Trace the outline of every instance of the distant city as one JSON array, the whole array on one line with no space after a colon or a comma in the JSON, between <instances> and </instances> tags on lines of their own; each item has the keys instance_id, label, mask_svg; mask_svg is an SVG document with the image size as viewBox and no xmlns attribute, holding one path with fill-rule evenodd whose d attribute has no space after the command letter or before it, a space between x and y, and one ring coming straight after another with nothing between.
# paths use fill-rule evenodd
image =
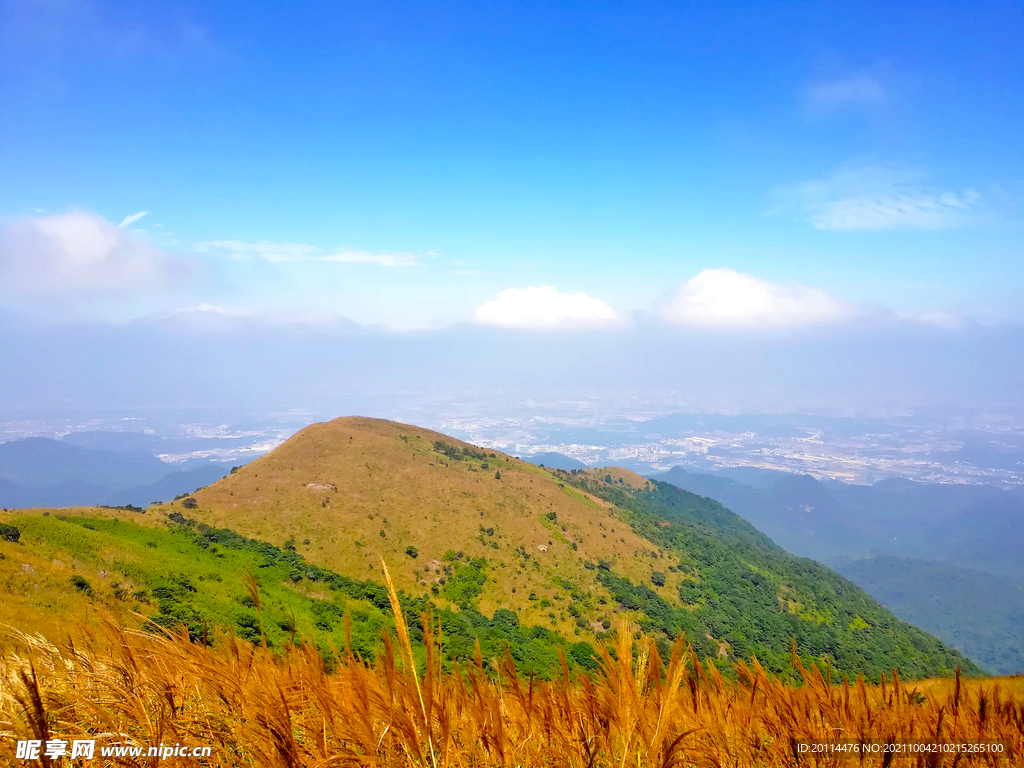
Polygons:
<instances>
[{"instance_id":1,"label":"distant city","mask_svg":"<svg viewBox=\"0 0 1024 768\"><path fill-rule=\"evenodd\" d=\"M540 454L558 454L587 466L620 465L649 476L679 465L696 472L747 467L808 474L815 477L865 485L896 476L921 482L1012 486L1024 485L1024 419L1019 414L979 412L965 415L916 414L861 417L790 414L737 415L686 413L684 403L592 400L548 403L526 400L509 405L416 402L373 414L421 425L530 460ZM145 437L145 449L170 464L184 468L199 462L241 464L268 452L306 425L346 414L293 409L267 413L149 412L127 415L21 414L0 419L0 443L26 437L48 437L89 447L128 450Z\"/></svg>"}]
</instances>

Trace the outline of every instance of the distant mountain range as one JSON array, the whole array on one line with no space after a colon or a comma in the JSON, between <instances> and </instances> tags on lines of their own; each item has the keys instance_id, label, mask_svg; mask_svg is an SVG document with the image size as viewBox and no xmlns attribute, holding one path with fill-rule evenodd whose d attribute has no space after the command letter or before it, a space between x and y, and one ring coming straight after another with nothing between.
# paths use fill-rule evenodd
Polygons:
<instances>
[{"instance_id":1,"label":"distant mountain range","mask_svg":"<svg viewBox=\"0 0 1024 768\"><path fill-rule=\"evenodd\" d=\"M171 455L185 457L191 454L210 455L210 451L247 447L251 446L253 439L251 435L222 436L178 437L168 438L146 433L126 431L93 430L68 433L60 438L60 442L90 449L112 451L120 453L143 453L155 457ZM208 459L198 458L189 458L181 461L182 466L189 469L210 463Z\"/></svg>"},{"instance_id":2,"label":"distant mountain range","mask_svg":"<svg viewBox=\"0 0 1024 768\"><path fill-rule=\"evenodd\" d=\"M570 471L574 469L586 469L587 465L577 460L559 453L551 452L542 452L527 455L524 459L529 462L539 466Z\"/></svg>"},{"instance_id":3,"label":"distant mountain range","mask_svg":"<svg viewBox=\"0 0 1024 768\"><path fill-rule=\"evenodd\" d=\"M733 468L711 474L693 473L677 467L657 477L681 488L716 500L736 512L789 551L827 563L868 591L901 618L923 628L985 664L988 669L1004 674L1024 672L1024 491L972 485L924 484L901 479L885 480L869 486L817 480L811 476L751 468Z\"/></svg>"},{"instance_id":4,"label":"distant mountain range","mask_svg":"<svg viewBox=\"0 0 1024 768\"><path fill-rule=\"evenodd\" d=\"M0 444L0 508L64 507L105 505L118 506L129 504L144 507L156 501L167 501L218 480L229 472L230 467L207 461L191 463L188 469L166 463L145 450L146 440L127 449L115 450L82 447L69 441L59 441L46 438L28 438Z\"/></svg>"},{"instance_id":5,"label":"distant mountain range","mask_svg":"<svg viewBox=\"0 0 1024 768\"><path fill-rule=\"evenodd\" d=\"M990 486L954 484L924 484L902 479L885 480L869 486L817 480L808 475L750 468L736 468L710 474L689 472L679 466L656 477L696 494L713 498L734 510L790 552L825 562L838 557L864 557L887 554L946 562L1024 581L1024 489L1006 490Z\"/></svg>"}]
</instances>

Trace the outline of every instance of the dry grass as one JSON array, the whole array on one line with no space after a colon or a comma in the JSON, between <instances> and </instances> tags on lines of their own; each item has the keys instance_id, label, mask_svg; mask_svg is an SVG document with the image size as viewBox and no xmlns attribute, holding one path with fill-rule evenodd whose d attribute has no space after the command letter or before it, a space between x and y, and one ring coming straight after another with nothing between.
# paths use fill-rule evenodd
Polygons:
<instances>
[{"instance_id":1,"label":"dry grass","mask_svg":"<svg viewBox=\"0 0 1024 768\"><path fill-rule=\"evenodd\" d=\"M1009 676L975 679L963 679L961 685L974 693L983 688L992 688L997 685L1003 693L1024 700L1024 675ZM933 695L945 695L954 689L955 683L954 679L940 678L914 681L913 686L918 688L922 693Z\"/></svg>"},{"instance_id":2,"label":"dry grass","mask_svg":"<svg viewBox=\"0 0 1024 768\"><path fill-rule=\"evenodd\" d=\"M768 676L756 663L737 665L738 681L726 682L715 668L702 666L681 642L669 659L660 659L655 644L634 640L634 627L621 623L614 655L602 651L602 669L592 678L573 678L565 667L559 680L548 683L520 678L510 657L485 663L480 657L466 670L442 671L438 649L444 638L425 615L426 664L419 674L409 665L414 651L399 613L397 637L372 667L343 650L338 668L329 674L315 648L299 645L278 656L229 636L210 649L181 637L125 631L111 621L76 642L57 647L34 636L11 636L0 664L0 758L15 764L13 738L88 737L103 743L212 745L214 757L200 761L172 758L161 764L239 766L448 766L684 767L732 767L857 764L833 758L799 763L794 756L794 741L827 738L838 734L855 739L1005 740L1019 753L1024 747L1024 705L994 684L968 687L957 681L922 692L899 683L829 685L818 671L799 669L805 684L794 688ZM1008 757L977 760L900 761L901 765L1014 765Z\"/></svg>"}]
</instances>

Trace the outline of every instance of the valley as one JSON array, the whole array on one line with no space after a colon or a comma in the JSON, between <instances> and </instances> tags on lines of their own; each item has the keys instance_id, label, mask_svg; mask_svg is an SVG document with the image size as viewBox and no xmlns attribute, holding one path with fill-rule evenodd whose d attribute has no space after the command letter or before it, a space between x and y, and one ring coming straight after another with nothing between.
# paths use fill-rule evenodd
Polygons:
<instances>
[{"instance_id":1,"label":"valley","mask_svg":"<svg viewBox=\"0 0 1024 768\"><path fill-rule=\"evenodd\" d=\"M901 618L923 628L972 657L989 670L1003 675L1024 672L1024 595L1022 591L1024 503L1020 490L975 485L929 484L893 479L869 485L853 485L796 474L750 468L732 468L704 474L677 467L656 477L689 491L715 499L750 521L790 552L822 561L855 582Z\"/></svg>"}]
</instances>

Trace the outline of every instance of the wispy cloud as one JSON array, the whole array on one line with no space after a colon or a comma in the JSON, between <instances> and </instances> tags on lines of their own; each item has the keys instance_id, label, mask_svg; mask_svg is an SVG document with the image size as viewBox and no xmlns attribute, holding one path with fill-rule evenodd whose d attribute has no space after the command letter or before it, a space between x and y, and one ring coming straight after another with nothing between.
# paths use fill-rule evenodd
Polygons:
<instances>
[{"instance_id":1,"label":"wispy cloud","mask_svg":"<svg viewBox=\"0 0 1024 768\"><path fill-rule=\"evenodd\" d=\"M16 12L4 12L4 25L0 26L0 47L11 57L16 57L19 64L17 76L31 77L45 71L53 76L70 77L82 62L107 61L142 63L155 61L172 62L181 65L199 66L237 61L237 55L209 29L183 13L164 20L155 20L149 24L92 0L64 0L56 3L42 2L19 3Z\"/></svg>"},{"instance_id":2,"label":"wispy cloud","mask_svg":"<svg viewBox=\"0 0 1024 768\"><path fill-rule=\"evenodd\" d=\"M73 212L65 214L17 219L0 227L0 284L7 289L29 294L122 293L169 288L184 281L191 271L187 262L116 226L95 214Z\"/></svg>"},{"instance_id":3,"label":"wispy cloud","mask_svg":"<svg viewBox=\"0 0 1024 768\"><path fill-rule=\"evenodd\" d=\"M855 76L813 83L805 87L804 96L807 107L814 112L831 112L848 107L869 107L882 104L888 97L888 92L876 78L863 74Z\"/></svg>"},{"instance_id":4,"label":"wispy cloud","mask_svg":"<svg viewBox=\"0 0 1024 768\"><path fill-rule=\"evenodd\" d=\"M255 311L250 309L220 306L205 302L193 306L181 308L173 312L172 315L193 316L241 317L251 317L256 315Z\"/></svg>"},{"instance_id":5,"label":"wispy cloud","mask_svg":"<svg viewBox=\"0 0 1024 768\"><path fill-rule=\"evenodd\" d=\"M480 306L474 314L474 322L479 325L512 329L545 330L606 326L620 321L618 314L607 304L582 292L571 294L563 293L550 286L511 288L500 292L496 298Z\"/></svg>"},{"instance_id":6,"label":"wispy cloud","mask_svg":"<svg viewBox=\"0 0 1024 768\"><path fill-rule=\"evenodd\" d=\"M374 253L357 250L343 250L336 253L328 255L319 260L344 263L373 264L389 267L403 267L414 266L419 263L419 257L411 253Z\"/></svg>"},{"instance_id":7,"label":"wispy cloud","mask_svg":"<svg viewBox=\"0 0 1024 768\"><path fill-rule=\"evenodd\" d=\"M327 254L315 246L298 243L280 243L267 241L245 242L230 240L202 242L195 244L194 248L197 252L217 254L237 259L251 259L256 258L275 263L304 261L345 263L352 264L369 264L387 267L406 267L418 265L421 258L417 255L409 252L386 253L376 253L355 249L343 248Z\"/></svg>"},{"instance_id":8,"label":"wispy cloud","mask_svg":"<svg viewBox=\"0 0 1024 768\"><path fill-rule=\"evenodd\" d=\"M778 285L729 268L704 269L675 289L661 305L659 315L667 324L704 328L793 328L838 322L854 315L853 307L820 289L801 285Z\"/></svg>"},{"instance_id":9,"label":"wispy cloud","mask_svg":"<svg viewBox=\"0 0 1024 768\"><path fill-rule=\"evenodd\" d=\"M120 228L124 228L139 220L148 214L148 211L141 211L134 214L129 215L124 218L118 226Z\"/></svg>"},{"instance_id":10,"label":"wispy cloud","mask_svg":"<svg viewBox=\"0 0 1024 768\"><path fill-rule=\"evenodd\" d=\"M965 326L965 319L959 315L952 312L926 312L913 315L907 318L908 321L915 324L927 326L944 330L955 330Z\"/></svg>"},{"instance_id":11,"label":"wispy cloud","mask_svg":"<svg viewBox=\"0 0 1024 768\"><path fill-rule=\"evenodd\" d=\"M775 211L795 212L806 217L816 229L838 231L879 231L904 229L935 230L966 226L978 221L983 211L983 198L977 191L968 188L960 192L934 190L922 184L923 173L918 172L870 166L839 171L824 179L808 181L777 188L774 193L779 203Z\"/></svg>"},{"instance_id":12,"label":"wispy cloud","mask_svg":"<svg viewBox=\"0 0 1024 768\"><path fill-rule=\"evenodd\" d=\"M890 196L852 198L823 202L817 210L812 213L811 220L816 228L836 231L918 229L946 229L967 225L970 221L969 213L976 209L982 198L975 190L969 189L961 193L947 192L935 195L923 194L901 194Z\"/></svg>"},{"instance_id":13,"label":"wispy cloud","mask_svg":"<svg viewBox=\"0 0 1024 768\"><path fill-rule=\"evenodd\" d=\"M228 240L213 241L201 242L194 244L194 250L201 253L210 253L238 259L246 259L257 258L273 262L299 261L315 258L318 250L315 246L293 243L280 243L267 241L247 242Z\"/></svg>"}]
</instances>

